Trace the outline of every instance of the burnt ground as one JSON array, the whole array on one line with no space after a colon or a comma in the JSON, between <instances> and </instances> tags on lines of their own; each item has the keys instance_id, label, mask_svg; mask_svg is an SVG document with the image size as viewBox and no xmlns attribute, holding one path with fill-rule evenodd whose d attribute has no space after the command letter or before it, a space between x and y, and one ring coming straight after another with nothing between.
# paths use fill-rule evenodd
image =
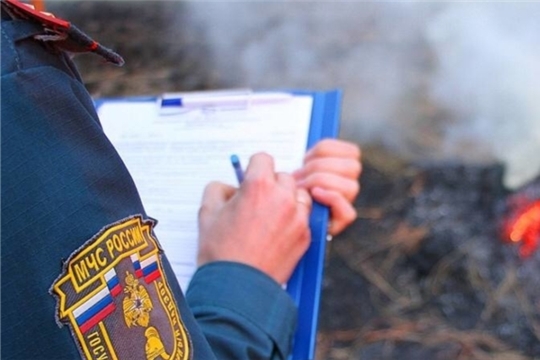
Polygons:
<instances>
[{"instance_id":1,"label":"burnt ground","mask_svg":"<svg viewBox=\"0 0 540 360\"><path fill-rule=\"evenodd\" d=\"M364 147L364 172L361 180L362 192L356 203L359 216L356 222L329 245L320 319L317 359L532 359L540 357L540 316L539 252L527 259L520 259L517 247L501 240L501 220L506 212L505 200L509 193L502 184L503 166L496 163L464 164L458 162L416 163L400 158L398 154L374 145ZM227 86L207 61L209 50L188 18L182 19L182 4L173 2L77 2L47 2L48 10L66 18L124 56L127 64L122 68L106 65L93 55L75 58L90 92L95 97L159 94L166 91L202 90ZM173 19L177 22L175 27L162 26Z\"/></svg>"},{"instance_id":2,"label":"burnt ground","mask_svg":"<svg viewBox=\"0 0 540 360\"><path fill-rule=\"evenodd\" d=\"M538 304L538 252L525 259L518 256L516 246L503 241L501 222L506 216L506 200L508 193L501 181L504 168L499 164L465 165L457 163L409 164L400 161L396 156L380 150L366 149L362 182L362 193L356 204L360 217L339 239L332 243L329 252L321 315L319 359L525 359L538 357L540 353Z\"/></svg>"}]
</instances>

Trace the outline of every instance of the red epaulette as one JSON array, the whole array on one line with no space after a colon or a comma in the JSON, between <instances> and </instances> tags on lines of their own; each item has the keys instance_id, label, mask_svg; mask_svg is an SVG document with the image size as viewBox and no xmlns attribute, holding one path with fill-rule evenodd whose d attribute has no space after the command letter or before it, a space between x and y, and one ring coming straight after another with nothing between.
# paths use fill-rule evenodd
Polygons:
<instances>
[{"instance_id":1,"label":"red epaulette","mask_svg":"<svg viewBox=\"0 0 540 360\"><path fill-rule=\"evenodd\" d=\"M123 58L118 54L95 41L72 24L65 20L56 17L50 13L35 10L33 6L16 0L1 0L2 8L13 18L22 19L38 23L43 27L44 33L34 37L38 40L51 42L54 46L66 51L74 53L93 52L101 56L107 61L122 67L124 63Z\"/></svg>"}]
</instances>

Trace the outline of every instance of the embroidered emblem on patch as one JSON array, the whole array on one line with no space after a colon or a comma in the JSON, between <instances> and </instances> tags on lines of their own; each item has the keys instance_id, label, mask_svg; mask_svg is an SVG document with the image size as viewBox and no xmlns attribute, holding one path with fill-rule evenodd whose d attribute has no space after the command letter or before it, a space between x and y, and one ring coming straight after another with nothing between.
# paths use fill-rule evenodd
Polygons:
<instances>
[{"instance_id":1,"label":"embroidered emblem on patch","mask_svg":"<svg viewBox=\"0 0 540 360\"><path fill-rule=\"evenodd\" d=\"M162 268L161 259L161 250L152 234L153 220L143 220L142 216L138 215L108 226L74 252L64 264L62 274L56 279L51 288L51 294L57 298L57 321L61 324L68 324L83 356L88 359L171 359L182 360L191 358L191 341L182 321L175 301Z\"/></svg>"}]
</instances>

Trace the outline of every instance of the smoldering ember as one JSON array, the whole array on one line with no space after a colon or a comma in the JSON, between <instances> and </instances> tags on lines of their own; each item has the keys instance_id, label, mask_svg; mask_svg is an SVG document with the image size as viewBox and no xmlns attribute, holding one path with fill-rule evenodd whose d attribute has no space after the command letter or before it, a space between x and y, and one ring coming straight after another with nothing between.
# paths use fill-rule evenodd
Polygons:
<instances>
[{"instance_id":1,"label":"smoldering ember","mask_svg":"<svg viewBox=\"0 0 540 360\"><path fill-rule=\"evenodd\" d=\"M150 95L168 91L202 90L237 85L243 81L257 87L295 86L345 86L344 136L352 134L351 118L362 123L364 171L361 180L362 193L355 203L359 217L349 229L329 243L320 315L317 359L498 359L511 360L532 359L540 357L540 259L537 204L540 200L540 168L535 178L510 191L502 181L509 173L508 165L489 157L471 159L478 149L467 147L463 156L450 160L414 158L398 144L411 143L415 153L426 153L439 148L441 125L457 121L448 110L442 110L427 100L426 85L435 57L422 34L415 33L425 19L446 6L458 10L442 19L452 23L452 29L467 29L464 25L485 25L481 31L456 31L447 41L460 37L466 52L459 65L464 68L477 60L468 45L471 39L482 40L482 45L497 44L486 32L495 22L465 19L460 12L464 7L437 4L422 5L372 4L295 4L285 10L278 3L256 2L255 12L243 11L243 2L229 2L221 7L217 3L199 4L201 17L213 8L242 15L233 27L224 19L206 26L194 23L185 10L187 6L198 7L194 2L155 1L149 2L53 2L45 2L49 11L66 18L126 58L125 68L106 67L90 55L76 58L87 87L94 97ZM487 51L493 61L482 80L497 79L506 84L514 84L511 71L521 66L506 66L510 55ZM335 20L353 8L357 10L350 19L335 23L305 40L292 30L318 31L307 16L316 17L323 26L327 14ZM474 111L464 105L475 103L498 105L499 101L466 92L454 97L468 116ZM501 152L513 150L506 127L495 129ZM470 123L471 117L466 117L459 131L471 128L473 143L480 140L485 129ZM457 74L452 87L474 85L476 70L464 75ZM308 45L317 43L325 52L317 63ZM534 53L528 52L515 57L531 66ZM386 130L398 123L403 137L390 136ZM536 22L512 22L513 31L520 25L536 27ZM528 135L530 122L520 120L524 127L517 133ZM397 27L409 22L413 31L401 32ZM396 98L399 106L390 113L390 100ZM210 50L211 35L222 34ZM494 107L488 117L506 113ZM298 65L286 56L299 53ZM520 45L509 37L502 37L506 44ZM311 71L322 63L325 71ZM327 30L329 41L318 35ZM379 122L383 125L376 130L370 125ZM253 13L253 22L264 29L247 22ZM527 77L531 77L539 72L529 71ZM408 50L413 57L402 56ZM395 123L384 122L395 117ZM495 88L495 83L482 89Z\"/></svg>"}]
</instances>

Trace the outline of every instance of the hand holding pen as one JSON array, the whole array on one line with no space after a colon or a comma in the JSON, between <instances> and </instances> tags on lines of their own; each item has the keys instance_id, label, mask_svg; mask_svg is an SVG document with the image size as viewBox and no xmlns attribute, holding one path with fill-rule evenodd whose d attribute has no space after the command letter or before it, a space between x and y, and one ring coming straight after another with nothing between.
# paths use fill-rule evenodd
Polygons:
<instances>
[{"instance_id":1,"label":"hand holding pen","mask_svg":"<svg viewBox=\"0 0 540 360\"><path fill-rule=\"evenodd\" d=\"M309 217L311 209L311 197L305 189L297 187L295 179L289 174L275 172L273 158L266 153L259 153L252 156L243 176L243 180L239 189L219 182L210 183L205 189L199 215L199 247L198 264L202 265L214 261L233 261L252 266L262 271L281 284L286 283L300 259L307 249L310 242Z\"/></svg>"}]
</instances>

